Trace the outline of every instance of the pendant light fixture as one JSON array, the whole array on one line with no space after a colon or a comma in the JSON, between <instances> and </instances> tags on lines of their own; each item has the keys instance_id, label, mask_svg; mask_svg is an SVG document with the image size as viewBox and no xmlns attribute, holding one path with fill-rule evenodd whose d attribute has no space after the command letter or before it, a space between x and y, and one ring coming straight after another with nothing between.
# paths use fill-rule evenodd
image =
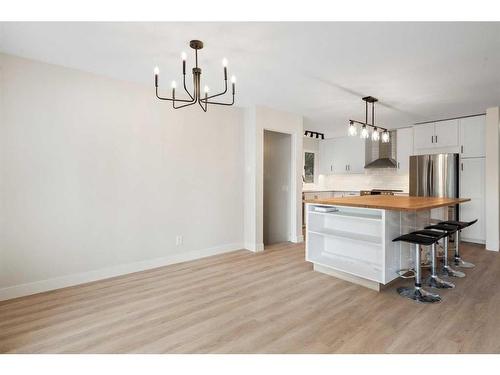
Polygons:
<instances>
[{"instance_id":1,"label":"pendant light fixture","mask_svg":"<svg viewBox=\"0 0 500 375\"><path fill-rule=\"evenodd\" d=\"M201 91L201 69L198 65L198 50L203 49L203 42L198 40L191 40L189 46L195 50L195 66L192 70L193 78L193 92L191 93L186 86L186 62L187 56L184 52L181 54L183 75L183 87L189 98L190 99L181 99L176 96L177 83L174 80L171 85L172 93L171 98L165 97L161 97L158 92L159 76L159 68L155 67L154 72L154 76L156 97L161 100L171 101L174 109L178 109L198 103L205 113L208 108L208 104L230 106L234 104L236 79L233 75L231 78L232 94L232 101L227 103L225 102L212 101L211 99L224 95L228 90L228 79L227 68L228 62L226 58L222 60L224 79L224 90L221 92L213 95L209 95L210 90L208 86L204 86L203 94ZM177 102L182 104L176 106Z\"/></svg>"},{"instance_id":2,"label":"pendant light fixture","mask_svg":"<svg viewBox=\"0 0 500 375\"><path fill-rule=\"evenodd\" d=\"M354 120L349 120L349 125L348 132L349 136L357 136L357 128L355 124L361 125L360 138L365 139L370 138L369 128L373 128L371 135L371 140L377 143L380 139L384 143L388 143L390 140L390 135L387 129L379 126L375 126L374 119L374 103L379 100L371 96L368 96L361 99L365 102L365 122L362 122ZM368 123L368 106L371 102L372 108L371 124ZM382 131L382 134L379 132Z\"/></svg>"}]
</instances>

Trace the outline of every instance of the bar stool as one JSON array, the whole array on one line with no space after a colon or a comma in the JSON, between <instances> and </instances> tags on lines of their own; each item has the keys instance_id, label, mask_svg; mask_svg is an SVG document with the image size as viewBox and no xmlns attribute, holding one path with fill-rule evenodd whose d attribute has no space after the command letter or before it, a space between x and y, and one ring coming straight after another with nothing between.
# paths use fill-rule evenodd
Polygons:
<instances>
[{"instance_id":1,"label":"bar stool","mask_svg":"<svg viewBox=\"0 0 500 375\"><path fill-rule=\"evenodd\" d=\"M402 296L419 302L428 303L433 303L441 301L441 297L437 294L431 293L422 288L421 277L421 261L420 246L431 246L435 247L437 241L445 236L445 234L439 234L439 236L426 236L413 233L409 233L393 239L393 242L400 241L410 243L415 245L415 280L414 287L401 287L396 290Z\"/></svg>"},{"instance_id":2,"label":"bar stool","mask_svg":"<svg viewBox=\"0 0 500 375\"><path fill-rule=\"evenodd\" d=\"M479 220L477 219L469 222L453 221L444 221L439 224L444 224L453 225L457 227L456 235L455 240L455 253L453 263L455 266L463 268L472 268L476 266L469 262L464 261L460 256L459 251L459 232L463 229L468 227L476 223Z\"/></svg>"},{"instance_id":3,"label":"bar stool","mask_svg":"<svg viewBox=\"0 0 500 375\"><path fill-rule=\"evenodd\" d=\"M431 275L425 280L425 284L432 288L443 289L448 289L456 287L454 284L439 277L437 273L437 263L436 244L440 239L448 237L446 232L445 232L426 229L413 232L413 233L424 236L428 236L436 239L435 243L431 244Z\"/></svg>"},{"instance_id":4,"label":"bar stool","mask_svg":"<svg viewBox=\"0 0 500 375\"><path fill-rule=\"evenodd\" d=\"M438 230L447 233L443 240L444 244L444 258L443 265L439 274L445 276L462 278L465 277L465 273L455 270L449 266L448 256L449 238L453 235L458 231L457 226L443 223L440 223L428 226L427 225L426 229Z\"/></svg>"}]
</instances>

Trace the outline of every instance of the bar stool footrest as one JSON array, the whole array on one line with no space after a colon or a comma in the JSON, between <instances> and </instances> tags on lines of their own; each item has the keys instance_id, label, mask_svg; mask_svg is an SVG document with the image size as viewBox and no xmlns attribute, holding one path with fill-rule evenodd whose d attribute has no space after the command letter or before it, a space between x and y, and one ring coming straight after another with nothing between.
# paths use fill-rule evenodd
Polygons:
<instances>
[{"instance_id":1,"label":"bar stool footrest","mask_svg":"<svg viewBox=\"0 0 500 375\"><path fill-rule=\"evenodd\" d=\"M431 275L425 280L425 284L428 286L432 288L441 289L450 289L455 287L455 284L452 283L448 281L446 281L436 276Z\"/></svg>"},{"instance_id":2,"label":"bar stool footrest","mask_svg":"<svg viewBox=\"0 0 500 375\"><path fill-rule=\"evenodd\" d=\"M475 266L473 263L467 262L463 260L459 257L455 257L452 262L456 267L465 268L474 268Z\"/></svg>"},{"instance_id":3,"label":"bar stool footrest","mask_svg":"<svg viewBox=\"0 0 500 375\"><path fill-rule=\"evenodd\" d=\"M443 267L440 272L439 274L443 276L452 277L462 278L466 276L467 275L463 272L456 270L455 270L448 266L449 267Z\"/></svg>"},{"instance_id":4,"label":"bar stool footrest","mask_svg":"<svg viewBox=\"0 0 500 375\"><path fill-rule=\"evenodd\" d=\"M431 293L421 288L415 287L401 287L397 289L398 294L402 296L413 300L418 302L425 303L435 303L441 301L441 297L437 294Z\"/></svg>"}]
</instances>

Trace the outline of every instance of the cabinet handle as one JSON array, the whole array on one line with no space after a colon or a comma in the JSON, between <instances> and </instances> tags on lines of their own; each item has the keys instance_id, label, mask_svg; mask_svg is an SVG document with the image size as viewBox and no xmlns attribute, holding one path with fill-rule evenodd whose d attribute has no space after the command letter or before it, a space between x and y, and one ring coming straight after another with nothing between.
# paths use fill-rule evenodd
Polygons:
<instances>
[{"instance_id":1,"label":"cabinet handle","mask_svg":"<svg viewBox=\"0 0 500 375\"><path fill-rule=\"evenodd\" d=\"M463 153L463 144L461 147L461 153Z\"/></svg>"},{"instance_id":2,"label":"cabinet handle","mask_svg":"<svg viewBox=\"0 0 500 375\"><path fill-rule=\"evenodd\" d=\"M400 169L400 162L397 163L398 169Z\"/></svg>"},{"instance_id":3,"label":"cabinet handle","mask_svg":"<svg viewBox=\"0 0 500 375\"><path fill-rule=\"evenodd\" d=\"M431 136L431 143L434 143L434 136Z\"/></svg>"},{"instance_id":4,"label":"cabinet handle","mask_svg":"<svg viewBox=\"0 0 500 375\"><path fill-rule=\"evenodd\" d=\"M330 168L331 171L333 171L333 165L331 165Z\"/></svg>"},{"instance_id":5,"label":"cabinet handle","mask_svg":"<svg viewBox=\"0 0 500 375\"><path fill-rule=\"evenodd\" d=\"M438 143L438 137L436 134L435 139L435 143Z\"/></svg>"},{"instance_id":6,"label":"cabinet handle","mask_svg":"<svg viewBox=\"0 0 500 375\"><path fill-rule=\"evenodd\" d=\"M463 171L463 161L461 164L461 171Z\"/></svg>"}]
</instances>

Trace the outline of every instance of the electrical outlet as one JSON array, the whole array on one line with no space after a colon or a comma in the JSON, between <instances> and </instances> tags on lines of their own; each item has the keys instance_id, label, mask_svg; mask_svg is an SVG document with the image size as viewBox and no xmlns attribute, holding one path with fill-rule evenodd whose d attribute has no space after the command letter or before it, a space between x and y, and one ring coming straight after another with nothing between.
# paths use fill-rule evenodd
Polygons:
<instances>
[{"instance_id":1,"label":"electrical outlet","mask_svg":"<svg viewBox=\"0 0 500 375\"><path fill-rule=\"evenodd\" d=\"M183 236L181 235L177 235L176 238L176 246L182 245L183 241Z\"/></svg>"}]
</instances>

